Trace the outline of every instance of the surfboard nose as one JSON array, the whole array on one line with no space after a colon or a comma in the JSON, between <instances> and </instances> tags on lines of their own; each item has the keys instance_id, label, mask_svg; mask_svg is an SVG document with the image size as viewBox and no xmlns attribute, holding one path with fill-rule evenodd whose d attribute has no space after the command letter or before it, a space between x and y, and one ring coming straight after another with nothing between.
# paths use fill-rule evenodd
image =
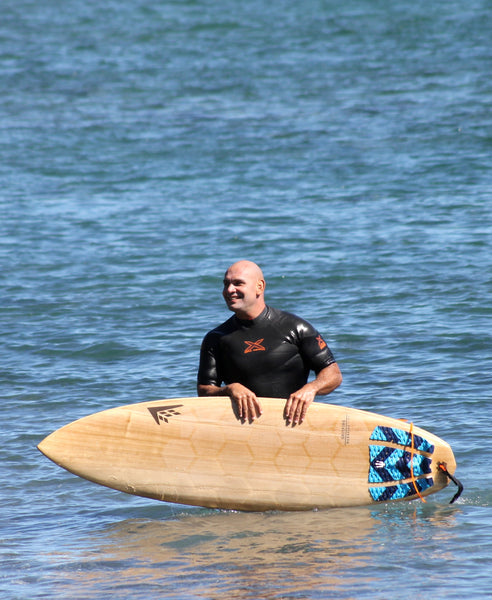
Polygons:
<instances>
[{"instance_id":1,"label":"surfboard nose","mask_svg":"<svg viewBox=\"0 0 492 600\"><path fill-rule=\"evenodd\" d=\"M51 433L47 436L37 445L37 449L45 456L56 464L65 468L65 465L67 453L67 448L69 448L69 440L64 430L66 428L62 428Z\"/></svg>"},{"instance_id":2,"label":"surfboard nose","mask_svg":"<svg viewBox=\"0 0 492 600\"><path fill-rule=\"evenodd\" d=\"M37 445L37 449L44 455L51 460L54 460L53 455L53 446L50 440L50 439L54 434L52 433L47 436Z\"/></svg>"}]
</instances>

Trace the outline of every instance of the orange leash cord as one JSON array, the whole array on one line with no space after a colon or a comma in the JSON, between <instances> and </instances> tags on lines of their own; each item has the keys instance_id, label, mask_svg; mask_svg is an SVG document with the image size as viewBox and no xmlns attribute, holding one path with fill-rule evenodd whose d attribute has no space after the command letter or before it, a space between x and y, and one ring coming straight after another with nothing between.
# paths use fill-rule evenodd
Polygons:
<instances>
[{"instance_id":1,"label":"orange leash cord","mask_svg":"<svg viewBox=\"0 0 492 600\"><path fill-rule=\"evenodd\" d=\"M414 439L413 428L413 424L411 421L410 426L410 430L409 432L411 439L410 466L410 470L411 480L414 487L415 491L418 496L422 501L422 502L426 503L425 498L421 494L417 486L416 480L414 474L413 466L414 450Z\"/></svg>"}]
</instances>

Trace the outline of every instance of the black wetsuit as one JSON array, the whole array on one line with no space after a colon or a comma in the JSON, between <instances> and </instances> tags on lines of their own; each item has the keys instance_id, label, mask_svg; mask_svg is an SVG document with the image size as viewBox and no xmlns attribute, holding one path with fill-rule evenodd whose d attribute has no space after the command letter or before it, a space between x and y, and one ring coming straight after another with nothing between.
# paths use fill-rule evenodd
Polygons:
<instances>
[{"instance_id":1,"label":"black wetsuit","mask_svg":"<svg viewBox=\"0 0 492 600\"><path fill-rule=\"evenodd\" d=\"M241 383L254 392L257 396L285 398L302 387L307 381L310 369L317 373L336 361L319 333L307 322L292 314L271 307L267 307L256 319L244 321L234 316L207 334L202 343L198 376L198 384L219 386L235 382Z\"/></svg>"}]
</instances>

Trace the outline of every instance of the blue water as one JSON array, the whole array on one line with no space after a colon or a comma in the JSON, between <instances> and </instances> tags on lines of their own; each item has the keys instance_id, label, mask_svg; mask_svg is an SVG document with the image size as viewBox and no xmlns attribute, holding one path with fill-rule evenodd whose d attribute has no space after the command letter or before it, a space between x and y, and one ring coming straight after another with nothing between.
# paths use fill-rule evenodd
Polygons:
<instances>
[{"instance_id":1,"label":"blue water","mask_svg":"<svg viewBox=\"0 0 492 600\"><path fill-rule=\"evenodd\" d=\"M492 169L490 4L487 0L383 1L279 0L88 1L4 0L0 22L0 411L0 593L6 599L289 599L489 598L492 587L490 405L492 382ZM449 488L422 502L304 513L242 514L171 505L133 497L89 483L58 468L39 453L35 445L51 431L83 415L125 403L193 395L200 341L207 330L229 317L220 295L224 268L241 257L258 261L265 271L268 303L305 316L326 336L345 378L329 401L411 420L447 440L454 450L465 491L456 504L448 505L455 489Z\"/></svg>"}]
</instances>

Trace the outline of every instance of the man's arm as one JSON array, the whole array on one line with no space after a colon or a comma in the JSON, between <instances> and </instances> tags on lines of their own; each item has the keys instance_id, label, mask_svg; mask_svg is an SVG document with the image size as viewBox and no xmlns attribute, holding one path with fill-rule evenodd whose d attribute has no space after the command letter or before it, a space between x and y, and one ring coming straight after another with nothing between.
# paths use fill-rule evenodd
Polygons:
<instances>
[{"instance_id":1,"label":"man's arm","mask_svg":"<svg viewBox=\"0 0 492 600\"><path fill-rule=\"evenodd\" d=\"M197 388L198 396L229 396L232 401L236 403L240 420L251 421L261 416L262 412L261 406L255 394L246 387L239 383L233 383L231 384L222 386L198 384Z\"/></svg>"},{"instance_id":2,"label":"man's arm","mask_svg":"<svg viewBox=\"0 0 492 600\"><path fill-rule=\"evenodd\" d=\"M342 381L342 375L337 363L333 363L320 371L315 380L309 382L297 391L290 395L285 406L284 413L286 420L295 424L302 423L306 414L308 408L313 401L316 395L325 395L330 393L338 387Z\"/></svg>"}]
</instances>

